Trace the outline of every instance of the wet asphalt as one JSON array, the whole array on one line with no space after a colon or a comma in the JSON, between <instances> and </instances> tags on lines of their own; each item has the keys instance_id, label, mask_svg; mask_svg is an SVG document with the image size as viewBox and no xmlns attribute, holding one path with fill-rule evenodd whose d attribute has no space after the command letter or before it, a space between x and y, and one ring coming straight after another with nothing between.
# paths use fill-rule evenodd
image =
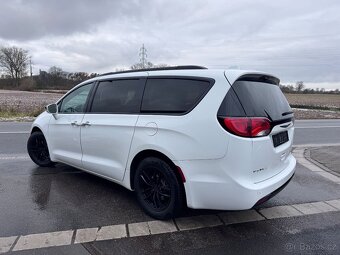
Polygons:
<instances>
[{"instance_id":1,"label":"wet asphalt","mask_svg":"<svg viewBox=\"0 0 340 255\"><path fill-rule=\"evenodd\" d=\"M24 160L17 162L0 162L0 203L1 207L0 216L0 236L25 235L24 234L58 231L62 230L84 228L126 223L140 222L152 220L139 207L134 197L133 193L113 183L62 164L58 164L52 168L41 168L36 166L28 160ZM340 190L339 185L311 172L299 164L295 175L289 185L279 194L257 208L269 207L282 205L340 199ZM217 211L205 210L195 210L187 209L182 216L188 216L214 213Z\"/></svg>"},{"instance_id":2,"label":"wet asphalt","mask_svg":"<svg viewBox=\"0 0 340 255\"><path fill-rule=\"evenodd\" d=\"M53 248L46 248L32 251L16 252L12 254L29 255L35 254L38 255L53 254L58 255L75 254L79 255L98 254L187 254L207 255L216 254L259 254L263 255L284 254L339 254L340 250L339 232L340 222L340 213L329 213L325 214L312 215L301 218L296 217L283 219L277 219L269 221L262 221L188 231L126 239L110 241L104 241L79 245L66 246Z\"/></svg>"},{"instance_id":3,"label":"wet asphalt","mask_svg":"<svg viewBox=\"0 0 340 255\"><path fill-rule=\"evenodd\" d=\"M139 207L134 197L133 193L115 184L63 164L58 164L51 168L40 168L28 159L7 159L0 161L0 237L93 227L124 223L142 222L152 220ZM76 245L22 252L17 254L173 254L225 254L229 253L240 254L280 254L284 253L321 254L340 254L340 214L337 212L306 216L238 224L205 229L143 237L98 242L81 245ZM279 194L258 208L289 204L330 200L340 198L340 186L314 173L300 165L297 165L296 173L289 185ZM311 121L309 122L297 122L297 126L305 127L296 130L296 144L340 142L340 136L328 137L334 135L330 130L335 129L335 133L340 134L340 121L323 122ZM26 140L29 134L7 133L2 132L20 132L28 130L30 123L19 124L11 123L0 123L0 155L20 155L26 153ZM215 213L208 210L194 210L186 209L184 216ZM319 140L318 136L321 132L324 139ZM308 131L311 136L307 137Z\"/></svg>"}]
</instances>

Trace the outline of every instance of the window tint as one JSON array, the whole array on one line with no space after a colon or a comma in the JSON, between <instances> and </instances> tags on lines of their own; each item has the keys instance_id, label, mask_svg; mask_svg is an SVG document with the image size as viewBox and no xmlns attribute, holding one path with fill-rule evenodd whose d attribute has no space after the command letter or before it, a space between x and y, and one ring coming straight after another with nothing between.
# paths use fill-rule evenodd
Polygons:
<instances>
[{"instance_id":1,"label":"window tint","mask_svg":"<svg viewBox=\"0 0 340 255\"><path fill-rule=\"evenodd\" d=\"M211 84L207 81L197 80L184 79L166 78L155 78L153 79L148 79L145 90L143 99L142 108L141 107L142 112L169 113L184 113L192 109L207 92L211 88Z\"/></svg>"},{"instance_id":2,"label":"window tint","mask_svg":"<svg viewBox=\"0 0 340 255\"><path fill-rule=\"evenodd\" d=\"M233 88L230 88L221 105L218 112L218 116L220 116L227 117L225 116L234 117L245 117L246 115L244 110L240 102L235 93Z\"/></svg>"},{"instance_id":3,"label":"window tint","mask_svg":"<svg viewBox=\"0 0 340 255\"><path fill-rule=\"evenodd\" d=\"M91 112L104 113L139 113L143 88L144 87L140 79L136 79L132 80L120 80L106 81L100 82L96 91L92 105Z\"/></svg>"},{"instance_id":4,"label":"window tint","mask_svg":"<svg viewBox=\"0 0 340 255\"><path fill-rule=\"evenodd\" d=\"M248 117L269 117L273 120L279 120L288 117L281 114L292 111L285 97L281 91L278 85L268 83L248 81L236 81L232 86L238 97Z\"/></svg>"},{"instance_id":5,"label":"window tint","mask_svg":"<svg viewBox=\"0 0 340 255\"><path fill-rule=\"evenodd\" d=\"M87 99L88 96L93 84L92 83L80 87L73 91L64 98L61 103L59 110L60 113L81 113L85 112L85 107Z\"/></svg>"}]
</instances>

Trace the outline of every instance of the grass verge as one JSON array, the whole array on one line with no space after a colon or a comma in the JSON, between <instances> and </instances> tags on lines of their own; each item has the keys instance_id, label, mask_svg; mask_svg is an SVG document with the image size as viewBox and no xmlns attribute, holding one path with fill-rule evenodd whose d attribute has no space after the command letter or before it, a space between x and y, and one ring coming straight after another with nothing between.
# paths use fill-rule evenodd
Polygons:
<instances>
[{"instance_id":1,"label":"grass verge","mask_svg":"<svg viewBox=\"0 0 340 255\"><path fill-rule=\"evenodd\" d=\"M36 117L45 110L40 108L38 109L39 108L30 111L24 112L22 112L14 109L4 110L0 109L0 118L12 118L29 117Z\"/></svg>"}]
</instances>

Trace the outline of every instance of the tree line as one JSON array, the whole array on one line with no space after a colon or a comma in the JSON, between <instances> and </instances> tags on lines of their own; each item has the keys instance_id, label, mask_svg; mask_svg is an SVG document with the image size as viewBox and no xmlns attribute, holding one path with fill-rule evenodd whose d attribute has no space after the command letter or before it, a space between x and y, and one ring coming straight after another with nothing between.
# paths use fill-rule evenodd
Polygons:
<instances>
[{"instance_id":1,"label":"tree line","mask_svg":"<svg viewBox=\"0 0 340 255\"><path fill-rule=\"evenodd\" d=\"M28 90L30 91L39 89L60 90L67 90L81 82L99 75L98 73L76 72L70 72L64 71L61 67L53 66L46 71L40 70L38 75L29 74L30 60L29 52L27 50L13 46L14 47L0 47L0 89L7 89ZM116 71L134 70L146 68L153 68L166 67L166 64L160 64L156 65L150 62L146 62L145 64L138 63L134 64L128 69L117 69Z\"/></svg>"},{"instance_id":2,"label":"tree line","mask_svg":"<svg viewBox=\"0 0 340 255\"><path fill-rule=\"evenodd\" d=\"M14 47L1 47L0 50L0 88L7 89L36 90L34 89L70 89L75 85L83 81L98 75L97 73L73 72L72 73L63 71L60 67L53 66L47 71L39 71L39 75L28 75L30 64L30 58L29 53L27 50L13 46Z\"/></svg>"},{"instance_id":3,"label":"tree line","mask_svg":"<svg viewBox=\"0 0 340 255\"><path fill-rule=\"evenodd\" d=\"M315 88L317 89L310 88L306 88L303 81L299 81L294 85L279 85L280 89L285 93L305 94L340 94L340 93L339 89L331 90L327 90L327 91L323 88Z\"/></svg>"},{"instance_id":4,"label":"tree line","mask_svg":"<svg viewBox=\"0 0 340 255\"><path fill-rule=\"evenodd\" d=\"M28 50L13 46L11 47L0 47L0 88L5 89L33 90L40 89L63 89L67 90L81 82L99 75L98 73L74 72L66 72L61 67L53 66L46 71L42 71L40 70L38 75L27 74L30 66L30 58ZM285 93L297 93L314 94L319 93L340 94L339 89L328 91L322 88L312 89L306 87L303 81L299 81L294 85L280 85L281 90ZM139 63L133 64L129 69L134 70L146 68L156 68L169 66L165 64L160 64L156 65L150 62L146 62L145 64ZM118 71L123 71L126 69L119 69Z\"/></svg>"}]
</instances>

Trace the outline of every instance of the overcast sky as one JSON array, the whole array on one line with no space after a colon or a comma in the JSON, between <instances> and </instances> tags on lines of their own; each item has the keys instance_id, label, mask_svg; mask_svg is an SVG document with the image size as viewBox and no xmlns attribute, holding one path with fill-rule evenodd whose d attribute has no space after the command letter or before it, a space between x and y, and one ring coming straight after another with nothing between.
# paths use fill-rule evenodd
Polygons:
<instances>
[{"instance_id":1,"label":"overcast sky","mask_svg":"<svg viewBox=\"0 0 340 255\"><path fill-rule=\"evenodd\" d=\"M277 75L283 83L294 83L300 79L309 87L340 88L340 0L299 0L274 1L270 0L225 0L165 1L131 0L118 1L110 0L0 0L0 45L5 46L15 45L29 50L34 64L34 73L38 73L39 69L46 70L51 66L58 66L67 71L105 72L113 71L117 68L126 68L139 61L139 49L144 42L148 52L148 60L155 64L164 63L172 65L194 64L206 66L210 68L233 68L262 70Z\"/></svg>"}]
</instances>

